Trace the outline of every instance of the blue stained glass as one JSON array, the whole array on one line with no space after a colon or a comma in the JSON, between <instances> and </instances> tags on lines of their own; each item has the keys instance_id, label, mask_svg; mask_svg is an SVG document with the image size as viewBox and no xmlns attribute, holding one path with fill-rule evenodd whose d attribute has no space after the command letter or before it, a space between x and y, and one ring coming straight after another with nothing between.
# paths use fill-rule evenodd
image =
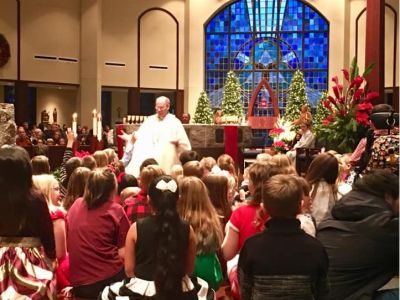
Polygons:
<instances>
[{"instance_id":1,"label":"blue stained glass","mask_svg":"<svg viewBox=\"0 0 400 300\"><path fill-rule=\"evenodd\" d=\"M208 50L206 54L206 70L213 70L218 69L229 70L228 47L228 34L208 34L206 38L206 46Z\"/></svg>"},{"instance_id":2,"label":"blue stained glass","mask_svg":"<svg viewBox=\"0 0 400 300\"><path fill-rule=\"evenodd\" d=\"M292 0L288 0L283 14L281 9L280 19L284 21L282 21L281 31L301 31L302 29L303 9L303 5L300 1Z\"/></svg>"},{"instance_id":3,"label":"blue stained glass","mask_svg":"<svg viewBox=\"0 0 400 300\"><path fill-rule=\"evenodd\" d=\"M256 27L258 32L273 31L277 31L278 15L278 3L274 0L261 0L258 2L256 2L256 12L255 19Z\"/></svg>"},{"instance_id":4,"label":"blue stained glass","mask_svg":"<svg viewBox=\"0 0 400 300\"><path fill-rule=\"evenodd\" d=\"M288 65L291 69L297 69L301 68L302 52L302 34L298 33L281 33L280 36L281 44L280 42L280 47L281 55L280 53L281 60Z\"/></svg>"},{"instance_id":5,"label":"blue stained glass","mask_svg":"<svg viewBox=\"0 0 400 300\"><path fill-rule=\"evenodd\" d=\"M222 99L224 81L228 70L234 69L242 85L242 99L246 113L252 92L260 81L263 76L267 76L270 84L277 95L281 114L285 112L287 90L291 82L295 69L303 71L306 83L306 89L311 105L315 106L322 91L327 89L328 77L329 24L316 10L299 0L239 0L227 6L211 19L206 27L205 71L206 70L205 88L212 102L213 107L220 107ZM257 109L254 115L270 115L267 109L256 105ZM264 130L256 130L252 132L262 137L268 133ZM263 97L268 98L267 91L262 91L258 96L258 101Z\"/></svg>"},{"instance_id":6,"label":"blue stained glass","mask_svg":"<svg viewBox=\"0 0 400 300\"><path fill-rule=\"evenodd\" d=\"M316 30L314 31L321 30L328 30L328 24L325 20L325 19L321 17L319 13L318 13L310 7L309 6L305 6L305 19L304 30L309 31Z\"/></svg>"},{"instance_id":7,"label":"blue stained glass","mask_svg":"<svg viewBox=\"0 0 400 300\"><path fill-rule=\"evenodd\" d=\"M236 75L237 75L239 80L242 87L242 100L244 104L244 108L247 109L248 105L249 101L250 103L251 94L254 88L253 76L253 72L237 72Z\"/></svg>"},{"instance_id":8,"label":"blue stained glass","mask_svg":"<svg viewBox=\"0 0 400 300\"><path fill-rule=\"evenodd\" d=\"M230 26L231 32L248 32L252 31L252 26L253 26L252 22L253 18L251 17L253 13L249 14L247 3L244 0L233 3L230 7L231 11L231 15Z\"/></svg>"},{"instance_id":9,"label":"blue stained glass","mask_svg":"<svg viewBox=\"0 0 400 300\"><path fill-rule=\"evenodd\" d=\"M305 32L304 35L304 69L317 69L328 68L328 36L327 32Z\"/></svg>"},{"instance_id":10,"label":"blue stained glass","mask_svg":"<svg viewBox=\"0 0 400 300\"><path fill-rule=\"evenodd\" d=\"M224 10L218 14L212 19L207 27L206 32L210 33L221 32L228 32L229 28L229 12L228 10Z\"/></svg>"},{"instance_id":11,"label":"blue stained glass","mask_svg":"<svg viewBox=\"0 0 400 300\"><path fill-rule=\"evenodd\" d=\"M231 44L231 55L232 69L236 70L247 69L252 69L253 61L253 57L252 50L253 46L252 35L250 34L231 34L230 38Z\"/></svg>"},{"instance_id":12,"label":"blue stained glass","mask_svg":"<svg viewBox=\"0 0 400 300\"><path fill-rule=\"evenodd\" d=\"M255 41L255 62L260 63L266 67L277 63L278 59L278 53L277 44L278 42L274 35L268 34L264 34L260 35L257 35L257 39Z\"/></svg>"}]
</instances>

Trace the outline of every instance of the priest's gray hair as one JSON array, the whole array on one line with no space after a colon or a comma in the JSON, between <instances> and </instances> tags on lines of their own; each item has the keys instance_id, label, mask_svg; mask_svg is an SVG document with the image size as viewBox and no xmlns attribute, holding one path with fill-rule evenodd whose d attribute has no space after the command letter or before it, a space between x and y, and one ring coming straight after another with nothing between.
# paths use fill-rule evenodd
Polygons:
<instances>
[{"instance_id":1,"label":"priest's gray hair","mask_svg":"<svg viewBox=\"0 0 400 300\"><path fill-rule=\"evenodd\" d=\"M161 96L156 98L156 102L154 103L164 103L168 105L170 105L170 99L168 97L164 96Z\"/></svg>"}]
</instances>

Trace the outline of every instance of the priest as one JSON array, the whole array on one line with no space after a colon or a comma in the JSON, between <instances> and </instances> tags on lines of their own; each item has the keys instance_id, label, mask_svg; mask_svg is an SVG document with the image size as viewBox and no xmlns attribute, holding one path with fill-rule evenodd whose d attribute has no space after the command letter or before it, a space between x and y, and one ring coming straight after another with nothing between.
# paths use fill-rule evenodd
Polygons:
<instances>
[{"instance_id":1,"label":"priest","mask_svg":"<svg viewBox=\"0 0 400 300\"><path fill-rule=\"evenodd\" d=\"M133 133L136 140L133 147L131 159L126 168L125 172L139 177L139 168L142 162L148 158L154 158L164 170L167 174L171 174L171 169L174 164L179 164L179 154L185 150L191 150L191 145L183 126L180 120L173 115L169 113L170 105L170 101L166 96L161 96L156 99L155 104L156 114L149 116L136 132Z\"/></svg>"}]
</instances>

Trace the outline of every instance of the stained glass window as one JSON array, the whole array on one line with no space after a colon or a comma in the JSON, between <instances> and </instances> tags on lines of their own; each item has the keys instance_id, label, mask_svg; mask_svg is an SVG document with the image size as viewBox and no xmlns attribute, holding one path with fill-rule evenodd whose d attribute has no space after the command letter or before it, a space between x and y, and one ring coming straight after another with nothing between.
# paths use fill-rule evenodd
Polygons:
<instances>
[{"instance_id":1,"label":"stained glass window","mask_svg":"<svg viewBox=\"0 0 400 300\"><path fill-rule=\"evenodd\" d=\"M260 81L263 75L267 74L269 83L277 95L281 113L285 113L286 95L295 70L300 69L304 74L308 97L311 105L315 107L322 91L327 90L328 80L329 23L317 10L300 0L238 0L221 9L206 25L205 30L205 88L212 102L213 107L221 107L223 86L228 70L233 69L239 78L243 88L242 99L246 112L252 92ZM258 105L259 101L268 99L268 91L261 90L256 102L254 113L259 116L271 115L273 110Z\"/></svg>"}]
</instances>

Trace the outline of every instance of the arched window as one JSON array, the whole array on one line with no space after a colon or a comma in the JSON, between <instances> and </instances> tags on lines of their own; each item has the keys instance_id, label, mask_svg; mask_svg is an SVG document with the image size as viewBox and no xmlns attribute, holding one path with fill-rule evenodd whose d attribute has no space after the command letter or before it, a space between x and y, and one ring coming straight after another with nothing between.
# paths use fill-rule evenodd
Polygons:
<instances>
[{"instance_id":1,"label":"arched window","mask_svg":"<svg viewBox=\"0 0 400 300\"><path fill-rule=\"evenodd\" d=\"M252 93L263 75L267 74L268 82L276 92L282 114L285 106L287 90L291 82L295 70L300 69L304 74L309 100L312 106L316 105L322 91L327 90L328 86L329 23L318 11L309 5L299 0L240 0L229 3L213 15L205 25L205 87L214 107L220 107L224 82L228 71L233 69L238 76L243 88L242 100L246 111ZM257 115L266 115L261 110Z\"/></svg>"}]
</instances>

